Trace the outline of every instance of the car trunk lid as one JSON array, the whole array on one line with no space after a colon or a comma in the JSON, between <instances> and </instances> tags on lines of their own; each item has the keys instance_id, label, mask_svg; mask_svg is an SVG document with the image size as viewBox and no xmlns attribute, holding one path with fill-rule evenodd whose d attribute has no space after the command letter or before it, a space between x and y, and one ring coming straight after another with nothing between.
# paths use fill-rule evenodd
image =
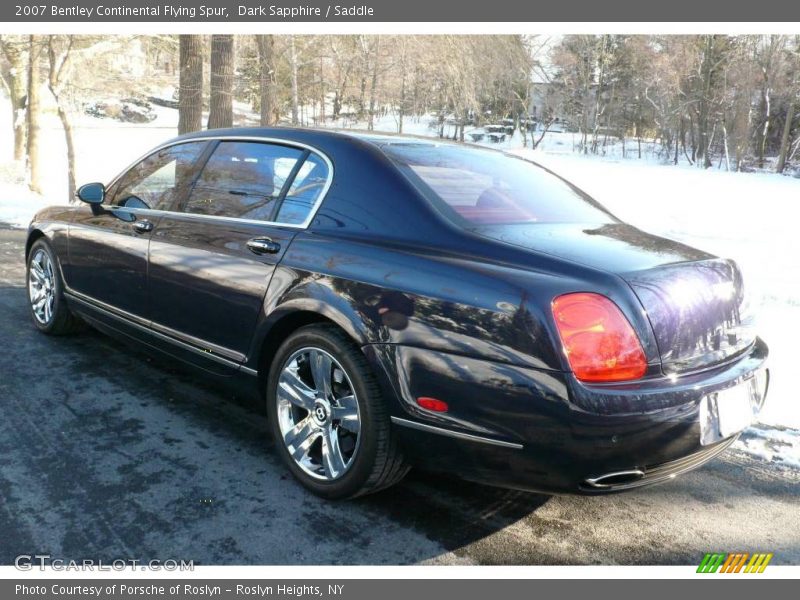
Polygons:
<instances>
[{"instance_id":1,"label":"car trunk lid","mask_svg":"<svg viewBox=\"0 0 800 600\"><path fill-rule=\"evenodd\" d=\"M755 339L751 314L745 296L741 273L735 262L725 259L711 259L701 261L671 264L643 271L623 275L645 308L659 348L664 372L668 374L700 369L722 362L748 348Z\"/></svg>"}]
</instances>

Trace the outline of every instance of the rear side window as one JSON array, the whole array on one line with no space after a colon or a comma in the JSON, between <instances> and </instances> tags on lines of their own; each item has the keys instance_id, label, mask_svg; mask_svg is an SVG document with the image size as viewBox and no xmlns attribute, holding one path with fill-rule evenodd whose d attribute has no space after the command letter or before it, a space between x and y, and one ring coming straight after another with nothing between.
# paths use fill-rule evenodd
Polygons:
<instances>
[{"instance_id":1,"label":"rear side window","mask_svg":"<svg viewBox=\"0 0 800 600\"><path fill-rule=\"evenodd\" d=\"M207 142L192 142L174 145L155 152L127 171L115 184L111 204L131 208L148 208L158 210L168 210L176 197L191 182L194 171L194 165Z\"/></svg>"},{"instance_id":2,"label":"rear side window","mask_svg":"<svg viewBox=\"0 0 800 600\"><path fill-rule=\"evenodd\" d=\"M221 141L206 164L184 209L185 212L200 214L270 221L277 201L284 186L305 152L296 148L267 143L232 141Z\"/></svg>"},{"instance_id":3,"label":"rear side window","mask_svg":"<svg viewBox=\"0 0 800 600\"><path fill-rule=\"evenodd\" d=\"M310 154L297 173L282 203L276 220L281 223L292 224L302 224L306 219L321 196L325 189L329 174L328 166L318 155Z\"/></svg>"},{"instance_id":4,"label":"rear side window","mask_svg":"<svg viewBox=\"0 0 800 600\"><path fill-rule=\"evenodd\" d=\"M461 224L472 225L491 225L549 223L559 222L576 223L605 223L617 221L601 205L573 186L538 165L522 159L494 151L463 147L420 143L416 144L388 144L383 146L384 151L426 194L445 214Z\"/></svg>"}]
</instances>

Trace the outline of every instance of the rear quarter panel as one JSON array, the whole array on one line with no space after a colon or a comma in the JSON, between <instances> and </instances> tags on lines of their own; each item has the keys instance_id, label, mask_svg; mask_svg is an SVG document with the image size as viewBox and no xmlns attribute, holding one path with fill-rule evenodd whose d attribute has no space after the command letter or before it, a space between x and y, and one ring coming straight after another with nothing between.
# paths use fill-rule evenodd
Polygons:
<instances>
[{"instance_id":1,"label":"rear quarter panel","mask_svg":"<svg viewBox=\"0 0 800 600\"><path fill-rule=\"evenodd\" d=\"M553 350L552 340L537 306L528 301L531 292L503 279L501 270L484 266L482 270L453 257L432 255L419 251L389 249L374 245L306 233L296 236L274 276L267 295L262 326L266 329L290 310L312 310L334 320L361 344L385 343L414 346L545 369L559 369L560 363ZM553 284L553 277L544 273L530 278L545 287Z\"/></svg>"}]
</instances>

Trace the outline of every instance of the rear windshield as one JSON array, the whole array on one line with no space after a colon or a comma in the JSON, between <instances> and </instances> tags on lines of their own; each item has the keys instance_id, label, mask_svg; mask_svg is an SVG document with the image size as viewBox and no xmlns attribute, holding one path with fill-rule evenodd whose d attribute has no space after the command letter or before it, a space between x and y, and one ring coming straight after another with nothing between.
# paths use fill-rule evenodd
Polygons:
<instances>
[{"instance_id":1,"label":"rear windshield","mask_svg":"<svg viewBox=\"0 0 800 600\"><path fill-rule=\"evenodd\" d=\"M494 151L452 145L408 144L385 144L382 149L434 202L447 215L463 224L482 225L553 223L608 223L618 221L598 203L576 188L538 165L520 158Z\"/></svg>"}]
</instances>

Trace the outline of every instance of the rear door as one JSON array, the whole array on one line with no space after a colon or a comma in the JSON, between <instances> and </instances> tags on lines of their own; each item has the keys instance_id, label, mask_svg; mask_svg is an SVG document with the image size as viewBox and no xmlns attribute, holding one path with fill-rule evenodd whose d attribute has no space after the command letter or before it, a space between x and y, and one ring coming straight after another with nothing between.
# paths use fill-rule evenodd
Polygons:
<instances>
[{"instance_id":1,"label":"rear door","mask_svg":"<svg viewBox=\"0 0 800 600\"><path fill-rule=\"evenodd\" d=\"M107 190L106 199L100 207L86 207L79 210L70 226L69 261L65 277L70 290L87 300L126 313L133 321L146 322L149 318L147 302L147 256L151 233L158 223L161 211L170 208L180 195L186 192L196 172L195 168L208 142L192 142L175 145L155 151L119 177Z\"/></svg>"},{"instance_id":2,"label":"rear door","mask_svg":"<svg viewBox=\"0 0 800 600\"><path fill-rule=\"evenodd\" d=\"M303 227L324 186L309 190L303 203L303 193L289 194L298 173L309 174L317 161L327 164L304 148L249 140L224 140L217 143L190 193L177 209L163 216L151 239L149 266L149 294L153 329L200 350L194 354L231 366L244 360L273 271L299 229ZM323 181L327 179L329 169L325 166Z\"/></svg>"}]
</instances>

